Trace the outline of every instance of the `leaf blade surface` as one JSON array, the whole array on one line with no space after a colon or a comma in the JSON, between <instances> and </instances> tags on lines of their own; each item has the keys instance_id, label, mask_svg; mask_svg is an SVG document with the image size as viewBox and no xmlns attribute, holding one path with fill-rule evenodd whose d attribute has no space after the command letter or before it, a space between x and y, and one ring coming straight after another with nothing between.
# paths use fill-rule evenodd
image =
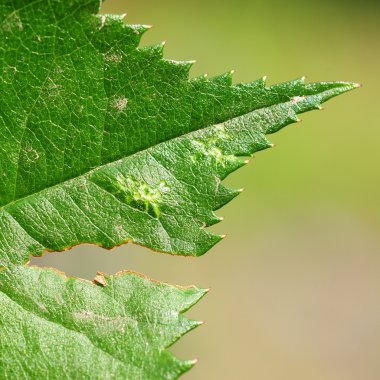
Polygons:
<instances>
[{"instance_id":1,"label":"leaf blade surface","mask_svg":"<svg viewBox=\"0 0 380 380\"><path fill-rule=\"evenodd\" d=\"M0 352L0 369L3 377L24 379L35 378L80 378L103 379L119 378L138 379L176 379L194 365L194 361L181 361L176 358L166 349L184 334L198 326L199 322L191 321L182 314L202 298L207 291L193 287L182 288L156 282L131 272L126 272L111 276L104 276L105 286L96 286L86 281L67 277L53 270L33 267L12 267L12 269L0 271L0 334L2 342L2 348Z\"/></svg>"}]
</instances>

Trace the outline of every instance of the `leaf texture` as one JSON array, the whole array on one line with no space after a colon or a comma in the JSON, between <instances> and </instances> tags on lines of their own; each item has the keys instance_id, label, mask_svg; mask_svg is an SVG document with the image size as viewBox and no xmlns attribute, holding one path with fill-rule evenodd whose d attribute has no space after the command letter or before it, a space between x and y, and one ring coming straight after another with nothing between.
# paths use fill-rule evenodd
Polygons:
<instances>
[{"instance_id":1,"label":"leaf texture","mask_svg":"<svg viewBox=\"0 0 380 380\"><path fill-rule=\"evenodd\" d=\"M111 276L102 276L105 286L96 286L86 281L66 277L54 270L29 267L16 266L11 269L0 271L0 335L1 339L0 362L1 379L108 379L163 380L176 379L194 365L194 361L179 361L166 349L180 337L201 323L184 318L183 313L196 303L207 291L193 287L182 288L155 282L137 274L126 272Z\"/></svg>"},{"instance_id":2,"label":"leaf texture","mask_svg":"<svg viewBox=\"0 0 380 380\"><path fill-rule=\"evenodd\" d=\"M123 243L132 242L165 253L196 256L202 255L222 238L206 229L221 220L214 212L241 192L222 185L223 178L246 163L244 157L272 146L266 136L298 120L298 114L320 108L321 103L358 86L352 83L338 82L305 83L304 78L272 86L267 86L265 78L246 84L233 85L231 72L209 79L204 76L189 80L192 63L163 59L163 44L140 48L139 41L149 27L142 25L125 25L124 16L96 15L102 3L98 0L2 0L0 4L0 326L0 376L6 379L100 379L167 380L176 379L193 366L194 361L179 361L166 349L184 334L200 324L182 315L207 292L194 287L181 288L159 283L130 272L109 276L100 274L94 279L97 286L86 281L70 278L52 270L23 266L31 255L39 256L45 251L61 251L83 243L91 243L110 249Z\"/></svg>"},{"instance_id":3,"label":"leaf texture","mask_svg":"<svg viewBox=\"0 0 380 380\"><path fill-rule=\"evenodd\" d=\"M163 252L185 255L202 255L222 238L204 228L220 221L214 212L240 192L222 186L221 180L245 163L237 156L246 156L271 146L265 136L297 120L296 114L317 108L326 100L354 88L355 84L341 82L305 84L303 79L267 87L264 79L247 84L232 85L232 73L209 79L202 77L189 80L188 74L193 62L179 62L163 59L163 45L139 48L139 40L148 27L141 25L125 25L122 16L97 15L99 0L16 0L7 0L0 3L0 63L1 67L0 96L0 172L2 176L0 191L0 265L24 264L31 254L37 256L48 250L60 251L82 243L93 243L108 249L129 241Z\"/></svg>"}]
</instances>

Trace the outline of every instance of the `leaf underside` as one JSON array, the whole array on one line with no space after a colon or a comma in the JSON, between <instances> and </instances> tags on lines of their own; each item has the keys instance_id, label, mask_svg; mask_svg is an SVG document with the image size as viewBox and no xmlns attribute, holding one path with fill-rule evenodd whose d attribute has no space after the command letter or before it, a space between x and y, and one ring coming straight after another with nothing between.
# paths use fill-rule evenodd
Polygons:
<instances>
[{"instance_id":1,"label":"leaf underside","mask_svg":"<svg viewBox=\"0 0 380 380\"><path fill-rule=\"evenodd\" d=\"M302 79L268 87L264 78L248 84L232 85L232 72L209 79L204 76L189 80L191 63L163 59L163 45L140 48L139 43L147 25L125 25L122 16L97 15L100 0L5 0L0 2L0 176L0 314L0 372L3 378L78 378L175 379L192 366L194 362L177 360L166 349L182 335L200 323L185 319L181 314L201 298L206 291L195 288L179 288L150 281L133 273L102 277L104 287L66 277L54 271L23 266L31 255L39 256L45 251L61 251L82 243L93 243L108 249L127 242L133 242L161 252L194 256L202 255L223 237L210 232L207 227L219 222L215 211L238 195L241 191L228 188L221 183L226 176L246 163L243 157L272 146L265 136L299 120L297 114L320 108L322 102L358 86L351 83L339 82L306 84Z\"/></svg>"},{"instance_id":2,"label":"leaf underside","mask_svg":"<svg viewBox=\"0 0 380 380\"><path fill-rule=\"evenodd\" d=\"M201 323L185 318L182 314L200 299L207 291L195 287L181 288L155 282L134 273L126 272L111 276L104 276L105 286L95 286L89 282L72 278L68 278L53 270L19 266L9 270L0 271L0 335L1 339L0 362L1 379L120 379L147 380L176 379L194 365L194 361L179 361L166 349L185 333L196 327Z\"/></svg>"}]
</instances>

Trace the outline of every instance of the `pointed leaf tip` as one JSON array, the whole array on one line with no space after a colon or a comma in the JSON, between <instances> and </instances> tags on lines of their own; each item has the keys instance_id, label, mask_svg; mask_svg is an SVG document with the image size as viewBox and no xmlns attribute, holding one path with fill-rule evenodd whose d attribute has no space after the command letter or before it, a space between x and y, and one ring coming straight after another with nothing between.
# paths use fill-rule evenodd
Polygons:
<instances>
[{"instance_id":1,"label":"pointed leaf tip","mask_svg":"<svg viewBox=\"0 0 380 380\"><path fill-rule=\"evenodd\" d=\"M40 52L41 46L33 42L27 32L14 27L9 37L1 41L1 51L28 48L28 66L42 72L41 82L50 84L45 88L37 88L34 84L35 72L27 72L16 81L4 81L1 101L9 118L9 124L0 119L0 131L6 151L0 157L0 167L5 168L0 195L0 263L24 263L32 251L36 256L46 250L61 250L83 243L96 243L107 249L130 241L160 252L198 256L204 253L222 238L208 232L207 227L220 220L211 213L233 199L242 191L228 189L220 183L233 171L246 163L238 157L249 156L270 146L265 134L272 133L297 120L296 114L317 108L327 99L359 86L345 82L304 84L304 78L267 87L263 78L248 84L232 84L232 72L208 80L203 77L189 81L188 70L193 62L177 63L162 59L164 43L151 47L137 48L139 33L133 33L133 27L119 23L117 17L105 16L103 32L99 33L99 21L87 10L83 12L83 23L78 24L74 14L69 12L74 2L57 2L53 4L67 13L66 21L58 26L54 23L41 31L40 40L53 41L57 32L63 42L62 53L75 51L76 59L54 69L54 84L50 74L56 51L48 44L42 60ZM24 14L31 26L36 15L42 26L47 23L44 15L51 13L52 2L40 1L27 4L31 11ZM28 129L28 112L20 113L18 109L33 110L33 132ZM21 54L11 58L12 62L23 67L26 57ZM46 215L46 204L58 213ZM9 125L15 126L15 133L8 133ZM42 149L47 140L52 150ZM15 241L15 248L9 248L8 241ZM10 8L17 2L8 2ZM62 141L68 142L63 150ZM24 136L18 140L13 136Z\"/></svg>"}]
</instances>

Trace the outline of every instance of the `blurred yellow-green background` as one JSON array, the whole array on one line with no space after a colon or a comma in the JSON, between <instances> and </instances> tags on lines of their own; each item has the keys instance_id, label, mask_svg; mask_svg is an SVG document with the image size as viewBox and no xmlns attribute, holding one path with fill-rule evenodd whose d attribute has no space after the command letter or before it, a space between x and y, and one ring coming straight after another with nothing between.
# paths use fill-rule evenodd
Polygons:
<instances>
[{"instance_id":1,"label":"blurred yellow-green background","mask_svg":"<svg viewBox=\"0 0 380 380\"><path fill-rule=\"evenodd\" d=\"M113 273L123 269L131 269L165 282L213 288L210 294L188 314L193 318L205 320L206 324L185 337L171 349L180 358L200 358L198 365L183 378L189 380L238 380L243 379L280 380L380 380L380 173L379 169L380 155L380 3L376 1L322 0L318 1L244 0L227 1L205 0L180 1L168 0L108 0L103 7L102 12L128 13L127 22L153 24L154 28L145 35L143 45L167 40L165 57L175 59L197 59L191 75L207 73L212 76L235 68L235 81L250 81L267 74L270 83L293 79L306 74L309 81L342 80L362 82L365 87L327 103L324 111L303 115L303 123L287 128L271 138L277 147L257 154L253 162L228 178L228 184L247 189L242 195L218 213L226 219L213 229L220 233L228 233L228 237L202 258L192 259L156 254L140 247L128 245L109 252L90 246L76 248L69 252L50 254L41 259L32 259L33 264L56 267L71 275L92 279L97 271Z\"/></svg>"}]
</instances>

